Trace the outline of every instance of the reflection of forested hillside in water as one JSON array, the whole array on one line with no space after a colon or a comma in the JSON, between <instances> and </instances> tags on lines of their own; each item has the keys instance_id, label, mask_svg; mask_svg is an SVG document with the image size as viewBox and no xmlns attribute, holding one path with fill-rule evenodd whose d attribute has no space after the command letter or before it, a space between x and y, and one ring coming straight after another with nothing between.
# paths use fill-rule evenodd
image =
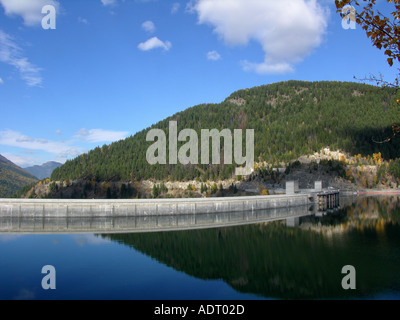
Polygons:
<instances>
[{"instance_id":1,"label":"reflection of forested hillside in water","mask_svg":"<svg viewBox=\"0 0 400 320\"><path fill-rule=\"evenodd\" d=\"M344 209L334 213L325 215L321 217L311 216L302 218L302 223L300 228L304 230L311 230L322 233L326 236L331 236L334 234L347 233L355 229L362 231L365 229L374 229L379 234L384 234L388 223L400 225L400 201L399 197L392 196L368 197L355 198L353 205L347 205Z\"/></svg>"},{"instance_id":2,"label":"reflection of forested hillside in water","mask_svg":"<svg viewBox=\"0 0 400 320\"><path fill-rule=\"evenodd\" d=\"M328 222L337 227L354 224L355 228L349 229L342 228L347 232L327 234L323 232L310 231L306 228L289 228L282 222L225 228L190 231L138 234L106 235L106 237L132 247L175 269L202 279L222 279L238 291L256 294L266 297L287 298L343 298L353 296L369 296L393 288L400 289L400 277L398 273L400 269L400 210L397 204L397 198L380 200L364 198L354 206L345 208L334 215L337 219L330 217L305 221L309 226L316 225L328 227ZM349 264L355 266L357 273L357 290L353 292L344 291L341 286L342 275L341 270L343 266Z\"/></svg>"}]
</instances>

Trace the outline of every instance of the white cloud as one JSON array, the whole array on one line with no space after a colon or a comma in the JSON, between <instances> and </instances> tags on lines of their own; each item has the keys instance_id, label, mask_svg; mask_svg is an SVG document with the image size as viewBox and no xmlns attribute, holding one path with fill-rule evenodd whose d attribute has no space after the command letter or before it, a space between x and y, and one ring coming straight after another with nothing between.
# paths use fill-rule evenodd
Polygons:
<instances>
[{"instance_id":1,"label":"white cloud","mask_svg":"<svg viewBox=\"0 0 400 320\"><path fill-rule=\"evenodd\" d=\"M151 21L146 21L142 23L142 26L143 30L144 30L149 33L154 33L156 29L156 28L153 22Z\"/></svg>"},{"instance_id":2,"label":"white cloud","mask_svg":"<svg viewBox=\"0 0 400 320\"><path fill-rule=\"evenodd\" d=\"M188 2L187 3L185 7L185 12L188 13L195 13L195 8L196 2L199 0L191 0Z\"/></svg>"},{"instance_id":3,"label":"white cloud","mask_svg":"<svg viewBox=\"0 0 400 320\"><path fill-rule=\"evenodd\" d=\"M189 2L187 10L198 13L198 23L203 24L209 24L214 28L214 32L228 45L246 45L251 41L256 41L261 45L265 55L264 61L260 63L242 61L243 70L256 72L261 74L290 72L294 70L294 65L302 60L321 44L327 27L328 11L320 6L316 0L262 0L221 0L217 1L211 0L199 0Z\"/></svg>"},{"instance_id":4,"label":"white cloud","mask_svg":"<svg viewBox=\"0 0 400 320\"><path fill-rule=\"evenodd\" d=\"M75 156L79 155L83 151L78 148L73 146L66 142L52 141L44 139L29 137L22 134L18 132L11 130L0 131L0 145L4 145L9 146L31 150L38 150L54 154L67 154L71 156Z\"/></svg>"},{"instance_id":5,"label":"white cloud","mask_svg":"<svg viewBox=\"0 0 400 320\"><path fill-rule=\"evenodd\" d=\"M2 79L2 78L0 78L0 85L5 83L4 82Z\"/></svg>"},{"instance_id":6,"label":"white cloud","mask_svg":"<svg viewBox=\"0 0 400 320\"><path fill-rule=\"evenodd\" d=\"M40 71L41 69L29 62L27 58L22 56L22 51L20 47L15 43L12 37L0 30L0 62L2 62L12 66L18 70L22 79L26 82L28 86L40 86L42 82L42 79L40 75Z\"/></svg>"},{"instance_id":7,"label":"white cloud","mask_svg":"<svg viewBox=\"0 0 400 320\"><path fill-rule=\"evenodd\" d=\"M247 61L242 61L241 65L242 65L244 71L257 72L255 73L262 74L282 74L295 71L292 65L288 63L282 62L284 63L270 63L266 61L262 63L254 63Z\"/></svg>"},{"instance_id":8,"label":"white cloud","mask_svg":"<svg viewBox=\"0 0 400 320\"><path fill-rule=\"evenodd\" d=\"M84 153L89 151L90 150L80 148L70 147L69 149L65 149L64 151L57 154L56 153L56 157L55 161L63 163L64 162L68 159L74 158Z\"/></svg>"},{"instance_id":9,"label":"white cloud","mask_svg":"<svg viewBox=\"0 0 400 320\"><path fill-rule=\"evenodd\" d=\"M0 242L8 242L13 241L21 237L23 237L23 235L11 234L1 234L0 237Z\"/></svg>"},{"instance_id":10,"label":"white cloud","mask_svg":"<svg viewBox=\"0 0 400 320\"><path fill-rule=\"evenodd\" d=\"M102 4L105 6L114 5L116 2L116 0L101 0Z\"/></svg>"},{"instance_id":11,"label":"white cloud","mask_svg":"<svg viewBox=\"0 0 400 320\"><path fill-rule=\"evenodd\" d=\"M3 156L21 167L26 167L43 163L45 159L48 162L49 156L42 153L48 153L53 155L54 160L63 163L68 159L74 158L84 153L90 151L82 146L77 146L78 142L91 143L105 143L117 141L126 138L129 134L129 132L108 131L107 130L97 129L90 130L82 129L71 139L67 141L53 141L45 139L30 137L15 131L7 129L7 130L0 131L0 145L23 149L19 154L2 152ZM57 134L61 133L61 131L57 130Z\"/></svg>"},{"instance_id":12,"label":"white cloud","mask_svg":"<svg viewBox=\"0 0 400 320\"><path fill-rule=\"evenodd\" d=\"M56 8L57 12L59 8L59 3L54 0L0 0L0 3L3 7L6 15L11 16L20 16L24 19L24 24L28 26L40 25L43 18L42 9L45 5L52 5Z\"/></svg>"},{"instance_id":13,"label":"white cloud","mask_svg":"<svg viewBox=\"0 0 400 320\"><path fill-rule=\"evenodd\" d=\"M171 10L171 11L172 14L176 14L179 10L180 8L180 4L178 3L173 3Z\"/></svg>"},{"instance_id":14,"label":"white cloud","mask_svg":"<svg viewBox=\"0 0 400 320\"><path fill-rule=\"evenodd\" d=\"M207 53L207 58L208 60L217 61L221 59L221 55L216 51L214 50L215 51L211 51Z\"/></svg>"},{"instance_id":15,"label":"white cloud","mask_svg":"<svg viewBox=\"0 0 400 320\"><path fill-rule=\"evenodd\" d=\"M2 155L15 164L20 167L23 168L29 167L34 165L38 164L35 158L31 156L27 156L25 155L23 156L9 153L5 152L7 153L3 153Z\"/></svg>"},{"instance_id":16,"label":"white cloud","mask_svg":"<svg viewBox=\"0 0 400 320\"><path fill-rule=\"evenodd\" d=\"M80 17L78 17L78 22L85 24L89 24L88 20L84 18Z\"/></svg>"},{"instance_id":17,"label":"white cloud","mask_svg":"<svg viewBox=\"0 0 400 320\"><path fill-rule=\"evenodd\" d=\"M162 48L163 50L168 51L170 50L172 46L171 42L167 41L164 42L157 38L158 37L154 37L144 42L139 44L138 47L139 49L143 51L147 51L158 48Z\"/></svg>"},{"instance_id":18,"label":"white cloud","mask_svg":"<svg viewBox=\"0 0 400 320\"><path fill-rule=\"evenodd\" d=\"M76 243L76 244L82 247L86 245L100 245L104 244L109 243L109 240L102 238L102 237L91 234L87 234L89 235L72 235L72 240L73 238Z\"/></svg>"},{"instance_id":19,"label":"white cloud","mask_svg":"<svg viewBox=\"0 0 400 320\"><path fill-rule=\"evenodd\" d=\"M106 130L100 129L96 129L88 130L84 128L77 132L76 137L85 141L93 143L104 142L112 142L121 140L125 138L129 135L129 132L108 131Z\"/></svg>"}]
</instances>

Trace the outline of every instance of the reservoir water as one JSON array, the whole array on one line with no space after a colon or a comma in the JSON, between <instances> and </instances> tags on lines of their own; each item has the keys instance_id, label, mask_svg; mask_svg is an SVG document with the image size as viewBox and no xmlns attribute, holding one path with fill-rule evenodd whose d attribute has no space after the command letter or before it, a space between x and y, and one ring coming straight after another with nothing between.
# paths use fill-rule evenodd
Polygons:
<instances>
[{"instance_id":1,"label":"reservoir water","mask_svg":"<svg viewBox=\"0 0 400 320\"><path fill-rule=\"evenodd\" d=\"M205 300L244 299L400 299L400 198L396 196L351 198L341 209L326 213L290 212L259 215L256 220L224 226L223 220L213 227L211 222L198 228L180 230L177 224L170 230L157 231L150 229L108 233L103 229L91 229L87 232L50 232L40 228L31 228L24 222L25 229L32 231L20 232L15 228L21 228L21 221L0 221L0 226L7 226L0 234L0 299L134 299L145 300L196 299ZM56 290L43 290L42 279L47 275L40 272L45 265L55 266ZM355 277L356 289L345 290L342 286L343 275L342 268L347 265L353 266L356 272ZM44 225L43 221L30 221L34 224Z\"/></svg>"}]
</instances>

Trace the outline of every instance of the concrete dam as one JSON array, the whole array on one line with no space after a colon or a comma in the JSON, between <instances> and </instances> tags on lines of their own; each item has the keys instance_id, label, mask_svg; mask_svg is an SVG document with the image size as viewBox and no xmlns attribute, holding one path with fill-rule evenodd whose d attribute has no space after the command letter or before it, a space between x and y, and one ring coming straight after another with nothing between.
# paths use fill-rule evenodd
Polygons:
<instances>
[{"instance_id":1,"label":"concrete dam","mask_svg":"<svg viewBox=\"0 0 400 320\"><path fill-rule=\"evenodd\" d=\"M74 217L121 217L144 216L160 216L182 214L205 214L219 212L238 212L301 206L306 206L314 203L313 197L307 194L299 194L297 195L263 196L227 198L172 199L160 199L146 200L142 199L134 200L66 200L40 199L36 200L24 199L0 199L0 217L49 217L53 218Z\"/></svg>"},{"instance_id":2,"label":"concrete dam","mask_svg":"<svg viewBox=\"0 0 400 320\"><path fill-rule=\"evenodd\" d=\"M316 205L323 211L337 207L339 203L339 190L322 190L322 182L316 180L314 189L303 190L299 189L298 181L287 181L286 186L286 194L282 195L210 198L152 199L116 200L91 199L87 200L59 199L0 199L0 217L50 217L54 218L65 217L118 217L174 215L185 214L204 214L220 212L238 212L303 206Z\"/></svg>"},{"instance_id":3,"label":"concrete dam","mask_svg":"<svg viewBox=\"0 0 400 320\"><path fill-rule=\"evenodd\" d=\"M237 212L220 212L204 214L185 214L154 216L129 216L123 217L119 216L97 217L42 217L38 216L34 217L4 217L0 218L0 234L5 234L9 233L16 234L33 233L44 234L48 233L52 234L73 233L131 233L186 230L212 228L234 226L275 221L280 220L286 220L286 224L292 228L298 225L300 217L311 215L314 213L312 207L304 206L299 207L282 208Z\"/></svg>"},{"instance_id":4,"label":"concrete dam","mask_svg":"<svg viewBox=\"0 0 400 320\"><path fill-rule=\"evenodd\" d=\"M0 199L0 232L83 232L87 231L106 232L138 232L152 230L168 230L190 228L199 228L254 223L263 221L288 219L311 214L320 208L321 199L325 199L329 195L330 202L323 209L339 207L338 191L318 191L312 190L301 193L296 189L296 184L288 183L286 190L286 195L215 198L166 199L104 200L95 199L91 200L35 199ZM289 221L290 226L296 221Z\"/></svg>"}]
</instances>

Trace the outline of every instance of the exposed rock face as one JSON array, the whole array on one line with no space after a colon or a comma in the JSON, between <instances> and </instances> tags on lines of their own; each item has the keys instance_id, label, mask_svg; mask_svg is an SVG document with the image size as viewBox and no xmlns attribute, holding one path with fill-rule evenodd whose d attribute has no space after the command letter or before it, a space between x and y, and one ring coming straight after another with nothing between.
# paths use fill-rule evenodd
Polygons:
<instances>
[{"instance_id":1,"label":"exposed rock face","mask_svg":"<svg viewBox=\"0 0 400 320\"><path fill-rule=\"evenodd\" d=\"M246 100L245 100L241 98L235 98L233 99L229 99L228 101L239 106L245 105L246 104Z\"/></svg>"}]
</instances>

